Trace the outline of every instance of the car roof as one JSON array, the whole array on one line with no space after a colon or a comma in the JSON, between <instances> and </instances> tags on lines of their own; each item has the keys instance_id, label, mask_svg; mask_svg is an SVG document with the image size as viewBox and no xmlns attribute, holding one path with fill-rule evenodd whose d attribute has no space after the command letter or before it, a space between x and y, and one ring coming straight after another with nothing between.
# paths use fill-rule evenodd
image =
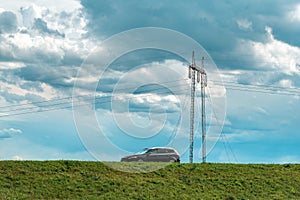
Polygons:
<instances>
[{"instance_id":1,"label":"car roof","mask_svg":"<svg viewBox=\"0 0 300 200\"><path fill-rule=\"evenodd\" d=\"M168 147L153 147L149 148L145 148L145 150L152 149L165 149L176 150L174 148Z\"/></svg>"},{"instance_id":2,"label":"car roof","mask_svg":"<svg viewBox=\"0 0 300 200\"><path fill-rule=\"evenodd\" d=\"M144 148L144 150L148 150L146 151L153 149L165 149L170 150L177 154L179 154L176 149L169 147L153 147L149 148Z\"/></svg>"}]
</instances>

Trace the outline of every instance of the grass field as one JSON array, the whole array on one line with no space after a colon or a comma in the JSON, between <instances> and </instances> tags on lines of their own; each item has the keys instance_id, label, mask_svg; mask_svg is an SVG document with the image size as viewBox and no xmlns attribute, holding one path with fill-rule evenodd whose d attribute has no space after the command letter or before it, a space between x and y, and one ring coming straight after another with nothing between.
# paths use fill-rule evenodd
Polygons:
<instances>
[{"instance_id":1,"label":"grass field","mask_svg":"<svg viewBox=\"0 0 300 200\"><path fill-rule=\"evenodd\" d=\"M128 173L114 170L99 162L63 161L0 161L0 199L300 199L300 165L293 164L273 165L249 164L250 165L234 164L179 164L175 163L159 170L148 173ZM136 165L145 165L145 163L136 163ZM130 166L130 164L119 163L125 165Z\"/></svg>"}]
</instances>

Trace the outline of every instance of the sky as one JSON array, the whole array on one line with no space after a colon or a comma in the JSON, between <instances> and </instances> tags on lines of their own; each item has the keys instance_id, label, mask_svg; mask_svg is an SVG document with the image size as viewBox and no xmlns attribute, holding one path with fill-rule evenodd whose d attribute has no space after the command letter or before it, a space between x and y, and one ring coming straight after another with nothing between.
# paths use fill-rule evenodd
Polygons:
<instances>
[{"instance_id":1,"label":"sky","mask_svg":"<svg viewBox=\"0 0 300 200\"><path fill-rule=\"evenodd\" d=\"M300 137L298 125L300 117L300 4L298 0L234 1L178 1L164 0L160 1L136 0L129 1L85 0L48 1L44 0L12 0L0 2L0 160L59 160L63 159L82 160L118 161L122 157L151 146L168 146L176 148L182 156L182 162L188 162L189 133L190 89L191 80L188 79L188 67L191 62L192 51L195 50L196 61L199 66L204 55L204 67L207 71L208 85L206 89L206 120L208 147L207 161L226 163L300 163ZM195 139L194 162L201 162L201 124L200 111L200 84L196 84Z\"/></svg>"}]
</instances>

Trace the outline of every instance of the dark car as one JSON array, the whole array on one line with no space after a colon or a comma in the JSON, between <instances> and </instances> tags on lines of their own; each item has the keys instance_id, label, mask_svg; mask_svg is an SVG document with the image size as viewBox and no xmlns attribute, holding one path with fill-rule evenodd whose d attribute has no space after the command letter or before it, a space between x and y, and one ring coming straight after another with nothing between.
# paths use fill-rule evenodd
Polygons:
<instances>
[{"instance_id":1,"label":"dark car","mask_svg":"<svg viewBox=\"0 0 300 200\"><path fill-rule=\"evenodd\" d=\"M175 149L166 147L154 147L152 148L146 148L142 151L138 152L133 155L127 156L122 158L121 161L122 162L144 162L142 161L149 162L180 162L180 156L179 154Z\"/></svg>"}]
</instances>

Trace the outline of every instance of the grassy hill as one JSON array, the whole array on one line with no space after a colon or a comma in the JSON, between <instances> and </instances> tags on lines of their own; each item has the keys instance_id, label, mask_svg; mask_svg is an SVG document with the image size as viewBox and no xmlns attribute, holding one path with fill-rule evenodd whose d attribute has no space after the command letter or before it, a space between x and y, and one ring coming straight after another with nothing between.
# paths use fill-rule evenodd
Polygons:
<instances>
[{"instance_id":1,"label":"grassy hill","mask_svg":"<svg viewBox=\"0 0 300 200\"><path fill-rule=\"evenodd\" d=\"M149 173L127 173L113 170L100 162L58 161L0 161L0 199L300 199L300 165L293 164L275 165L271 165L251 164L247 165L233 164L179 164L175 163L156 171ZM138 163L140 166L144 163Z\"/></svg>"}]
</instances>

